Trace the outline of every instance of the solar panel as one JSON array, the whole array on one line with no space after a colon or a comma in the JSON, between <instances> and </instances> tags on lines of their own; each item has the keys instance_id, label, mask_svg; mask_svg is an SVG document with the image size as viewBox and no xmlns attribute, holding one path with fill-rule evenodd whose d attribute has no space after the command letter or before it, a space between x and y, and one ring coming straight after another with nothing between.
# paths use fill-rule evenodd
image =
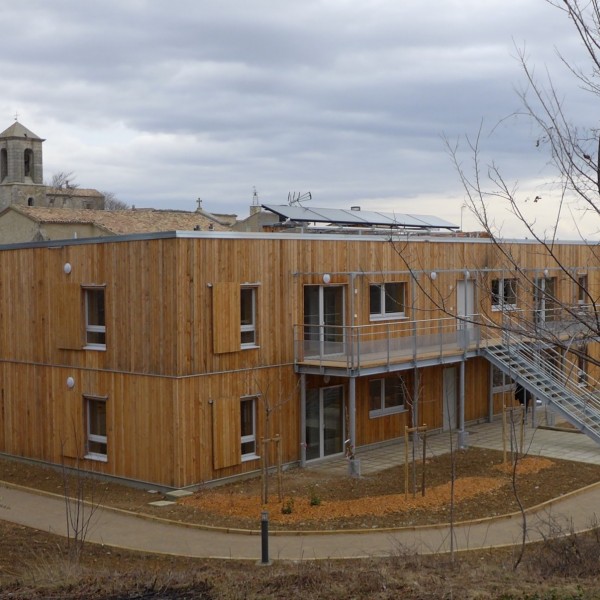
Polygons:
<instances>
[{"instance_id":1,"label":"solar panel","mask_svg":"<svg viewBox=\"0 0 600 600\"><path fill-rule=\"evenodd\" d=\"M349 225L400 227L423 229L460 229L458 226L438 217L427 215L395 213L387 213L372 211L320 208L283 205L269 205L263 204L262 207L280 216L281 219L298 222L308 222Z\"/></svg>"}]
</instances>

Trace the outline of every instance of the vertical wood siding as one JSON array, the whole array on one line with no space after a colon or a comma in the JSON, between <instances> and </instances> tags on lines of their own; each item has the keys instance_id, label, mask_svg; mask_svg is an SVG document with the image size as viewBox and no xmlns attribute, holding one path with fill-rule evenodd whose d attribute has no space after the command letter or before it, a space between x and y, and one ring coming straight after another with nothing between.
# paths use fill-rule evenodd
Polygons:
<instances>
[{"instance_id":1,"label":"vertical wood siding","mask_svg":"<svg viewBox=\"0 0 600 600\"><path fill-rule=\"evenodd\" d=\"M260 438L281 435L284 462L300 460L300 404L298 378L294 371L294 325L303 323L303 286L322 285L324 272L345 291L345 324L370 325L369 284L399 281L407 283L407 318L427 320L452 316L457 308L456 287L468 272L476 288L476 309L497 320L501 315L491 311L490 280L502 275L509 262L491 243L466 239L460 242L416 240L393 244L354 237L334 240L309 236L303 239L198 237L170 238L12 249L0 251L0 451L57 463L83 457L85 449L84 394L107 396L108 462L84 462L88 468L113 475L174 486L188 485L258 470L259 460L240 461L239 421L234 410L242 396L258 395L258 449L262 452ZM557 245L554 259L534 243L508 244L504 248L526 271L519 275L518 307L532 311L533 291L530 279L548 270L557 277L558 298L573 303L577 297L576 272L587 272L591 296L600 296L600 281L594 249L581 245ZM356 380L357 443L368 444L398 437L412 421L411 411L377 418L369 418L367 377ZM106 290L106 351L82 350L85 329L81 286L102 284ZM419 421L434 429L442 428L443 367L435 366L420 371ZM465 419L485 419L488 410L489 364L478 357L466 363ZM240 349L240 288L244 284L257 285L257 348ZM572 278L556 269L560 261L572 267ZM410 370L403 373L408 389L413 389L414 373ZM313 388L324 385L319 377L308 378ZM229 412L215 413L214 403L229 407ZM598 344L590 344L590 356L599 357ZM347 378L331 378L344 386L348 400ZM66 379L73 376L76 387L67 390ZM68 276L62 268L67 261L72 267Z\"/></svg>"}]
</instances>

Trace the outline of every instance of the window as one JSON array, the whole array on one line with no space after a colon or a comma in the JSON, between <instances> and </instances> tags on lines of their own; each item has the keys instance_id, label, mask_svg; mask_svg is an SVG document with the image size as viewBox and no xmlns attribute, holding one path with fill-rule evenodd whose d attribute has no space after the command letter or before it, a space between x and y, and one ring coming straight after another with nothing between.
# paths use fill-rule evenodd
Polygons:
<instances>
[{"instance_id":1,"label":"window","mask_svg":"<svg viewBox=\"0 0 600 600\"><path fill-rule=\"evenodd\" d=\"M491 285L491 296L492 310L512 310L516 309L517 303L517 292L516 294L517 284L516 279L493 279Z\"/></svg>"},{"instance_id":2,"label":"window","mask_svg":"<svg viewBox=\"0 0 600 600\"><path fill-rule=\"evenodd\" d=\"M105 304L105 291L103 287L95 287L93 288L84 288L85 304L86 344L86 348L106 349Z\"/></svg>"},{"instance_id":3,"label":"window","mask_svg":"<svg viewBox=\"0 0 600 600\"><path fill-rule=\"evenodd\" d=\"M96 460L107 461L107 440L106 417L106 398L90 397L85 397L86 407L87 432L86 451L86 458Z\"/></svg>"},{"instance_id":4,"label":"window","mask_svg":"<svg viewBox=\"0 0 600 600\"><path fill-rule=\"evenodd\" d=\"M256 346L256 303L257 289L254 287L242 287L240 296L241 302L241 347L252 347Z\"/></svg>"},{"instance_id":5,"label":"window","mask_svg":"<svg viewBox=\"0 0 600 600\"><path fill-rule=\"evenodd\" d=\"M492 365L492 392L495 393L510 390L514 388L514 384L511 378L504 373L504 372L494 365Z\"/></svg>"},{"instance_id":6,"label":"window","mask_svg":"<svg viewBox=\"0 0 600 600\"><path fill-rule=\"evenodd\" d=\"M251 397L249 398L242 398L240 410L241 418L241 455L242 461L250 460L258 458L257 451L256 420L256 413L257 397Z\"/></svg>"},{"instance_id":7,"label":"window","mask_svg":"<svg viewBox=\"0 0 600 600\"><path fill-rule=\"evenodd\" d=\"M405 316L405 300L406 284L402 282L394 282L396 283L370 284L370 316L371 320L389 318L397 318Z\"/></svg>"},{"instance_id":8,"label":"window","mask_svg":"<svg viewBox=\"0 0 600 600\"><path fill-rule=\"evenodd\" d=\"M376 379L369 381L369 417L375 417L405 411L405 397L406 389L403 380L399 377L392 377L383 379Z\"/></svg>"},{"instance_id":9,"label":"window","mask_svg":"<svg viewBox=\"0 0 600 600\"><path fill-rule=\"evenodd\" d=\"M579 275L577 280L578 286L578 304L583 305L589 303L588 290L588 276L584 274L585 275Z\"/></svg>"}]
</instances>

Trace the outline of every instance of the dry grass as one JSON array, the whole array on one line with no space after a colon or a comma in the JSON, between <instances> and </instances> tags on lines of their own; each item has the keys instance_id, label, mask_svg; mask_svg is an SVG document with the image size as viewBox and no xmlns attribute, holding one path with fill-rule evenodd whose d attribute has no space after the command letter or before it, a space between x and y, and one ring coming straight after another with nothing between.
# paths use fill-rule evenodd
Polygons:
<instances>
[{"instance_id":1,"label":"dry grass","mask_svg":"<svg viewBox=\"0 0 600 600\"><path fill-rule=\"evenodd\" d=\"M544 561L550 551L557 559L563 553L556 547L541 545L529 547L523 566L515 573L511 567L513 558L510 550L488 551L459 555L453 564L448 556L432 557L415 555L410 549L400 548L388 559L279 563L269 567L260 567L251 562L225 562L161 556L115 550L88 544L80 566L75 572L63 563L66 552L64 541L51 535L0 522L0 599L123 600L181 599L220 600L269 600L274 599L315 600L337 598L426 600L443 599L478 600L587 600L600 598L600 586L592 560L585 560L588 567L572 576L567 572L549 573ZM600 542L595 536L578 536L575 540L567 538L561 543L575 545L590 558L597 554ZM574 559L572 554L561 562L565 566Z\"/></svg>"}]
</instances>

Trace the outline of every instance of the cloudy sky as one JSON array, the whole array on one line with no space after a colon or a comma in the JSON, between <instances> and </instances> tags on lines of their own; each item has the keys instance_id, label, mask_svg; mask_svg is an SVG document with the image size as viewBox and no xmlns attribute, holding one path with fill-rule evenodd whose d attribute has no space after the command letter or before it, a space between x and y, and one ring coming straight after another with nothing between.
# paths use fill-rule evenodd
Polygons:
<instances>
[{"instance_id":1,"label":"cloudy sky","mask_svg":"<svg viewBox=\"0 0 600 600\"><path fill-rule=\"evenodd\" d=\"M45 179L60 171L74 171L79 185L116 193L117 198L140 207L195 209L198 196L207 210L246 215L255 186L262 203L286 204L289 192L312 193L311 207L345 207L358 204L365 209L434 214L459 224L462 216L468 229L470 217L461 207L465 195L443 142L476 135L481 123L484 154L501 166L507 179L516 183L523 199L541 194L550 207L551 195L546 186L554 178L543 150L535 147L536 131L527 120L509 116L520 108L516 90L524 85L514 46L522 47L541 74L549 68L567 101L576 104L578 115L592 114L592 99L583 100L555 54L556 47L569 57L585 59L566 16L542 0L292 0L180 0L173 4L162 0L33 0L1 3L0 114L7 128L18 114L19 121L44 139ZM503 224L506 211L498 205L496 219ZM506 221L504 233L513 234L512 224ZM547 216L546 206L539 216L540 222Z\"/></svg>"}]
</instances>

